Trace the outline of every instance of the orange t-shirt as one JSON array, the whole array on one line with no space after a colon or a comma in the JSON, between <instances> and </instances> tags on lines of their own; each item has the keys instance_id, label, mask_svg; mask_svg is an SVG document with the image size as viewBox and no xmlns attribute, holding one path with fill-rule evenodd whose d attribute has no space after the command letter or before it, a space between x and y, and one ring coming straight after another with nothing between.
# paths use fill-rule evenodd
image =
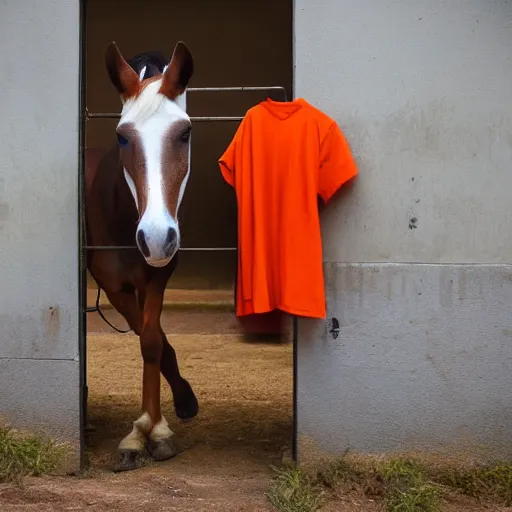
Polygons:
<instances>
[{"instance_id":1,"label":"orange t-shirt","mask_svg":"<svg viewBox=\"0 0 512 512\"><path fill-rule=\"evenodd\" d=\"M236 293L236 316L267 312L277 309L298 316L325 318L326 313L320 224L317 199L319 194L326 203L342 184L357 174L356 165L347 142L335 121L303 99L279 103L269 99L248 110L229 146L218 162L224 179L236 190L238 210L238 271Z\"/></svg>"}]
</instances>

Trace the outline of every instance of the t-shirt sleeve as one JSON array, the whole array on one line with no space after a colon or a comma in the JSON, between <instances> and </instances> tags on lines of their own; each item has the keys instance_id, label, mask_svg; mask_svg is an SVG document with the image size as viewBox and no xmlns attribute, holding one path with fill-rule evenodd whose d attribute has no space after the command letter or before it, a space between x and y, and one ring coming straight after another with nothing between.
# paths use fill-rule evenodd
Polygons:
<instances>
[{"instance_id":1,"label":"t-shirt sleeve","mask_svg":"<svg viewBox=\"0 0 512 512\"><path fill-rule=\"evenodd\" d=\"M318 193L326 204L342 185L349 180L357 175L358 172L356 164L347 141L337 124L334 121L321 143L320 152L320 164L318 184Z\"/></svg>"},{"instance_id":2,"label":"t-shirt sleeve","mask_svg":"<svg viewBox=\"0 0 512 512\"><path fill-rule=\"evenodd\" d=\"M240 124L234 136L229 145L218 161L222 175L227 183L231 186L234 186L234 181L236 166L237 151L238 153L245 122L244 124L245 118Z\"/></svg>"}]
</instances>

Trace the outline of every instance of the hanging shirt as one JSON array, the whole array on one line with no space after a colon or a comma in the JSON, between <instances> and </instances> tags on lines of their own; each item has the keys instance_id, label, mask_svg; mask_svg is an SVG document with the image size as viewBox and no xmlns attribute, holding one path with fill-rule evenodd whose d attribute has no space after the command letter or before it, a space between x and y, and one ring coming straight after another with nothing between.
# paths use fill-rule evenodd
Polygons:
<instances>
[{"instance_id":1,"label":"hanging shirt","mask_svg":"<svg viewBox=\"0 0 512 512\"><path fill-rule=\"evenodd\" d=\"M236 295L236 316L267 312L277 309L294 315L325 319L326 312L320 224L317 199L319 195L326 204L340 186L357 174L357 168L346 140L335 121L303 99L279 103L269 99L248 110L229 146L219 160L220 169L224 178L236 191L238 211L238 265Z\"/></svg>"}]
</instances>

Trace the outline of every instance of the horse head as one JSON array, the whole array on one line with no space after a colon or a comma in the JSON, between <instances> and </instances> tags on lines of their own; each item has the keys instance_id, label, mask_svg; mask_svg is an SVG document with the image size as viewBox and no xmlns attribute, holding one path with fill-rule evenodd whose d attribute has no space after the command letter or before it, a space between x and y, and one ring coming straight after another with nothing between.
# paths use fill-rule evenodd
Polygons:
<instances>
[{"instance_id":1,"label":"horse head","mask_svg":"<svg viewBox=\"0 0 512 512\"><path fill-rule=\"evenodd\" d=\"M150 266L159 267L167 265L175 255L180 246L180 232L177 215L185 190L190 171L190 147L191 121L185 110L185 92L193 72L193 58L186 45L180 41L176 46L169 64L160 71L145 78L146 66L138 73L126 62L115 43L110 44L106 53L106 65L111 81L121 96L122 106L121 117L116 129L121 162L125 178L133 196L139 216L136 234L136 244Z\"/></svg>"}]
</instances>

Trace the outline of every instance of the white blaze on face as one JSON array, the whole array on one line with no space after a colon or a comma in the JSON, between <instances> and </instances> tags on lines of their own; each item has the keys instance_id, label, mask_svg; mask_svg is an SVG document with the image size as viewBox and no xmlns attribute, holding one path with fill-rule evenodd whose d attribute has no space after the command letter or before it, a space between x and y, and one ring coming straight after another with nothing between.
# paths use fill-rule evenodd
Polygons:
<instances>
[{"instance_id":1,"label":"white blaze on face","mask_svg":"<svg viewBox=\"0 0 512 512\"><path fill-rule=\"evenodd\" d=\"M156 266L165 266L174 255L179 246L180 238L179 226L176 218L177 212L170 212L165 201L164 192L163 146L166 136L174 123L190 119L185 111L186 107L185 93L173 102L158 92L161 85L161 79L147 85L137 98L128 100L124 103L119 124L131 123L137 133L142 146L141 153L145 161L147 206L140 219L138 231L143 230L150 255L146 258L149 264ZM170 229L175 230L177 238L176 249L170 256L164 252L168 235ZM177 206L178 210L184 194L190 171L190 160L187 173L180 186ZM124 174L138 208L137 192L135 185L126 169Z\"/></svg>"}]
</instances>

